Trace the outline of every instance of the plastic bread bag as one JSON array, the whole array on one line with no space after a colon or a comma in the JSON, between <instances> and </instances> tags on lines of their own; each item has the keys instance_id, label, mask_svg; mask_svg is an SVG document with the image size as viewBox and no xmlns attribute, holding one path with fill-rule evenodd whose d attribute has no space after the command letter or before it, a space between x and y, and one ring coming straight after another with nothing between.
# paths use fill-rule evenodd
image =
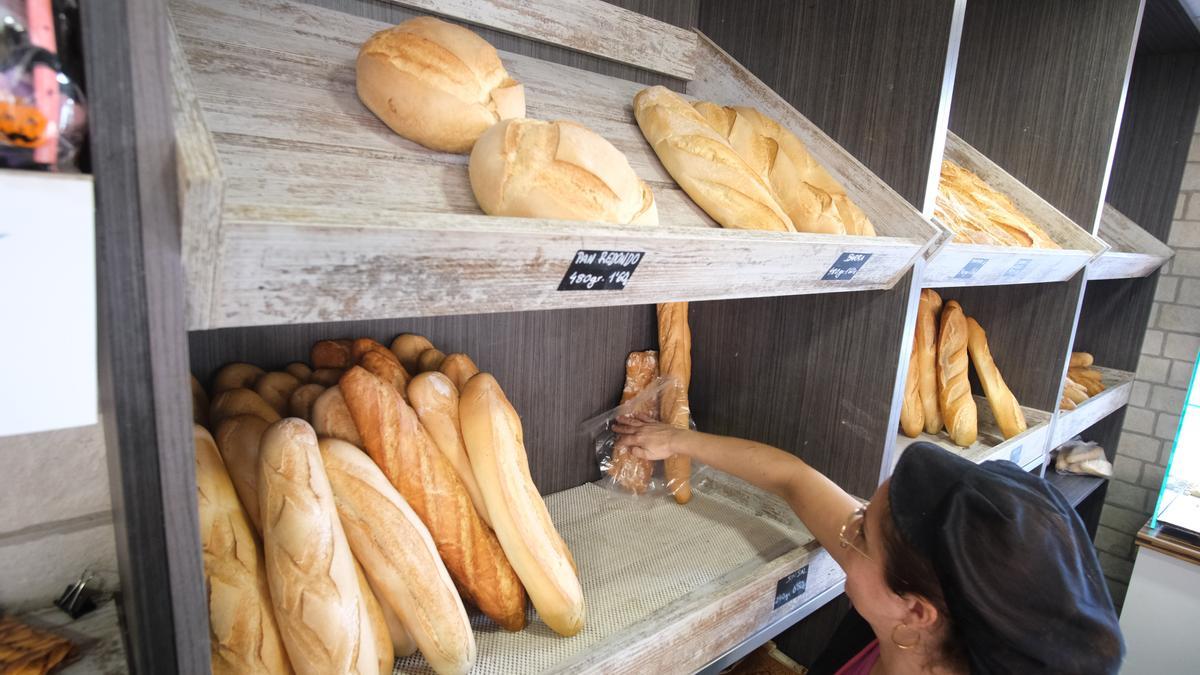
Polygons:
<instances>
[{"instance_id":1,"label":"plastic bread bag","mask_svg":"<svg viewBox=\"0 0 1200 675\"><path fill-rule=\"evenodd\" d=\"M6 49L0 64L0 167L60 170L76 170L77 156L85 141L86 119L84 99L81 91L62 70L57 55L47 50L33 45L26 44Z\"/></svg>"},{"instance_id":2,"label":"plastic bread bag","mask_svg":"<svg viewBox=\"0 0 1200 675\"><path fill-rule=\"evenodd\" d=\"M1093 442L1085 442L1077 437L1058 447L1055 463L1055 469L1059 474L1068 475L1091 475L1109 479L1112 474L1112 466L1106 457L1104 448Z\"/></svg>"}]
</instances>

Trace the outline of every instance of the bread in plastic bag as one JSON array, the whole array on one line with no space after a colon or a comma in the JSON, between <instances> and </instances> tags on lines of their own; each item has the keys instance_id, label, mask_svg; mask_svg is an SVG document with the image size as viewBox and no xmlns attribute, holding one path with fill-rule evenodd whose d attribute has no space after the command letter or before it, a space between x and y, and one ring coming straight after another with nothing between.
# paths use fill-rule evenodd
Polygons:
<instances>
[{"instance_id":1,"label":"bread in plastic bag","mask_svg":"<svg viewBox=\"0 0 1200 675\"><path fill-rule=\"evenodd\" d=\"M1110 479L1112 475L1112 466L1106 457L1104 448L1093 442L1085 442L1077 437L1058 447L1055 462L1055 469L1059 474L1070 475L1091 475Z\"/></svg>"}]
</instances>

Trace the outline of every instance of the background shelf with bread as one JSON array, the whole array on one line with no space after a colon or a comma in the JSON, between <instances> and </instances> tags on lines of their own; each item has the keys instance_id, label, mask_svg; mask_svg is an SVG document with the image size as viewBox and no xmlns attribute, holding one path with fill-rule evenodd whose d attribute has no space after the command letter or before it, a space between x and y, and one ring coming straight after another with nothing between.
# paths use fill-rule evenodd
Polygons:
<instances>
[{"instance_id":1,"label":"background shelf with bread","mask_svg":"<svg viewBox=\"0 0 1200 675\"><path fill-rule=\"evenodd\" d=\"M1162 267L1175 253L1170 247L1146 231L1110 204L1105 203L1101 213L1098 235L1110 248L1088 264L1088 281L1098 280L1145 277Z\"/></svg>"},{"instance_id":2,"label":"background shelf with bread","mask_svg":"<svg viewBox=\"0 0 1200 675\"><path fill-rule=\"evenodd\" d=\"M1092 355L1084 352L1074 352L1072 356L1063 394L1051 436L1051 446L1058 446L1127 404L1129 400L1135 373L1095 365Z\"/></svg>"},{"instance_id":3,"label":"background shelf with bread","mask_svg":"<svg viewBox=\"0 0 1200 675\"><path fill-rule=\"evenodd\" d=\"M428 17L406 28L384 31L391 25L290 1L263 12L251 0L177 0L171 3L182 213L189 328L523 310L891 288L939 234L908 202L704 36L619 9L585 4L603 26L611 14L630 27L610 35L607 56L668 74L693 99L754 110L728 110L734 118L724 137L702 120L699 132L673 116L641 129L632 109L643 84L492 48L472 31ZM588 251L636 252L641 257L621 290L559 291L578 253ZM472 82L454 59L423 72L419 30L442 36L487 76L458 91L450 80ZM537 26L525 9L507 7L467 19L520 34ZM741 145L748 116L759 113L756 135L781 148L764 164ZM470 108L448 105L450 91L482 102ZM647 35L675 55L647 57ZM411 95L387 97L388 86L412 86ZM574 23L589 17L564 8ZM703 159L714 146L720 156Z\"/></svg>"},{"instance_id":4,"label":"background shelf with bread","mask_svg":"<svg viewBox=\"0 0 1200 675\"><path fill-rule=\"evenodd\" d=\"M1004 169L953 132L948 130L933 219L945 232L944 244L928 254L928 264L922 275L922 284L927 287L1032 283L1066 281L1108 248L1106 244L1076 223Z\"/></svg>"}]
</instances>

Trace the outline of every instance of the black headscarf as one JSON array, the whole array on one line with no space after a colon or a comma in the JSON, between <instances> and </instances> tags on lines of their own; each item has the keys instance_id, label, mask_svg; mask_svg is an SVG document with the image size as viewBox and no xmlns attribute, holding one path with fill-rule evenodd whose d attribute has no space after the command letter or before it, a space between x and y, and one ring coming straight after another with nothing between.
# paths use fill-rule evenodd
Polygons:
<instances>
[{"instance_id":1,"label":"black headscarf","mask_svg":"<svg viewBox=\"0 0 1200 675\"><path fill-rule=\"evenodd\" d=\"M956 633L963 641L972 673L1055 673L1070 674L1117 673L1125 651L1117 616L1092 544L1077 513L1055 487L1008 461L991 461L977 465L930 443L915 443L906 449L897 464L890 483L891 514L898 531L907 543L930 559L938 577Z\"/></svg>"}]
</instances>

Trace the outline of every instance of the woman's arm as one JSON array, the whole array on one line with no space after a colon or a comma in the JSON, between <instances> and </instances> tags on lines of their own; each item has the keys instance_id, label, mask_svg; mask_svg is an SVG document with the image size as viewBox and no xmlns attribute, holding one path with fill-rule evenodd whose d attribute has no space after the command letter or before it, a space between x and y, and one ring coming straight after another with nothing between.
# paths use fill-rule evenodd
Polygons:
<instances>
[{"instance_id":1,"label":"woman's arm","mask_svg":"<svg viewBox=\"0 0 1200 675\"><path fill-rule=\"evenodd\" d=\"M646 459L659 460L674 454L688 455L698 461L747 481L786 500L801 520L840 566L850 550L840 547L839 532L847 517L858 507L859 502L826 477L795 456L773 447L752 441L680 429L646 418L624 417L614 424L613 429L618 435L617 447L630 447L635 455Z\"/></svg>"}]
</instances>

